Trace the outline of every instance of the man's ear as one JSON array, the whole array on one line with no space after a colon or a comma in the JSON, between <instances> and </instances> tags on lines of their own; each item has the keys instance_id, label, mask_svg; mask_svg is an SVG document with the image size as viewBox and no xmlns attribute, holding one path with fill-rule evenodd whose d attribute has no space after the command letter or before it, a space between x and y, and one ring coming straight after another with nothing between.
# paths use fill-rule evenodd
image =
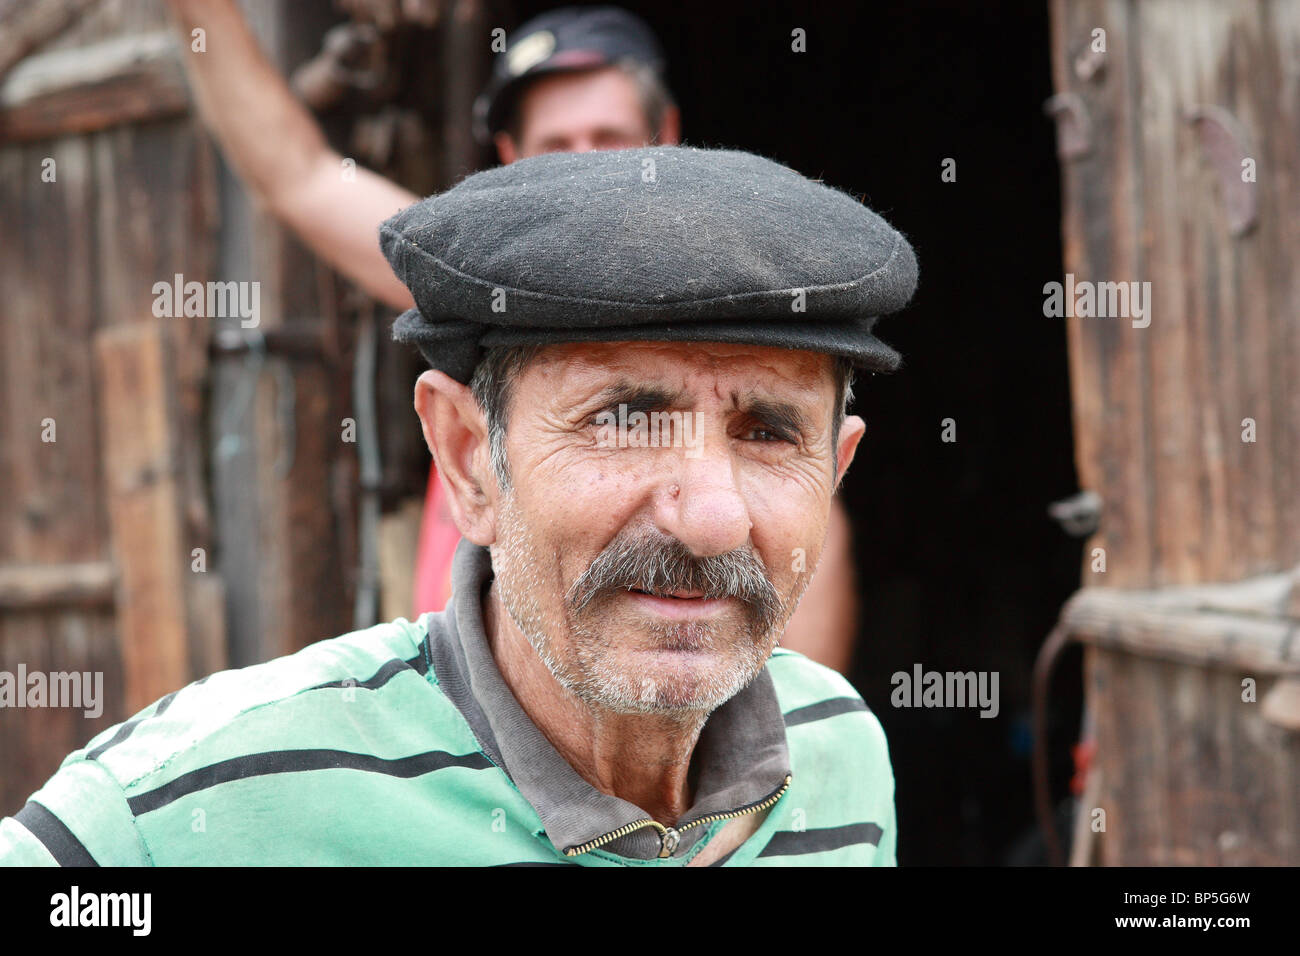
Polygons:
<instances>
[{"instance_id":1,"label":"man's ear","mask_svg":"<svg viewBox=\"0 0 1300 956\"><path fill-rule=\"evenodd\" d=\"M655 144L668 146L680 144L681 128L680 110L675 106L670 106L665 109L661 119L659 131L655 139Z\"/></svg>"},{"instance_id":2,"label":"man's ear","mask_svg":"<svg viewBox=\"0 0 1300 956\"><path fill-rule=\"evenodd\" d=\"M502 165L508 165L520 158L519 149L512 136L504 132L499 132L493 137L500 161Z\"/></svg>"},{"instance_id":3,"label":"man's ear","mask_svg":"<svg viewBox=\"0 0 1300 956\"><path fill-rule=\"evenodd\" d=\"M844 476L855 455L859 443L865 431L865 422L861 417L854 415L847 415L841 425L837 448L838 464L838 469L835 479L834 486L837 491Z\"/></svg>"},{"instance_id":4,"label":"man's ear","mask_svg":"<svg viewBox=\"0 0 1300 956\"><path fill-rule=\"evenodd\" d=\"M439 371L430 369L424 372L416 382L414 406L420 418L426 443L435 461L453 519L464 537L476 544L487 546L495 542L495 523L498 488L491 471L489 442L486 419L469 388Z\"/></svg>"}]
</instances>

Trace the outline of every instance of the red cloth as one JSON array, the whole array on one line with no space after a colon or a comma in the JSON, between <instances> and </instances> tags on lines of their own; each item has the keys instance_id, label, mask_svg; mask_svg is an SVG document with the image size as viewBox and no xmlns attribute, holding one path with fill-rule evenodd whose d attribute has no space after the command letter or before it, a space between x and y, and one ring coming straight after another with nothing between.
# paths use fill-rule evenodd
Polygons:
<instances>
[{"instance_id":1,"label":"red cloth","mask_svg":"<svg viewBox=\"0 0 1300 956\"><path fill-rule=\"evenodd\" d=\"M451 569L453 556L461 536L447 508L446 496L435 467L431 466L429 476L415 565L415 578L413 592L415 606L413 610L415 616L430 611L442 611L445 607L451 594Z\"/></svg>"}]
</instances>

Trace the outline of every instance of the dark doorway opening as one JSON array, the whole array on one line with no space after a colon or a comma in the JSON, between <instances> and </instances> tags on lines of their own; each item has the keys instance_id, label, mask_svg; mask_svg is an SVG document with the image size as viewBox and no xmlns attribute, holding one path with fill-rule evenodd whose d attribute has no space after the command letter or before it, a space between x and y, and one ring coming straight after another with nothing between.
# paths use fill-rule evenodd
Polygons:
<instances>
[{"instance_id":1,"label":"dark doorway opening","mask_svg":"<svg viewBox=\"0 0 1300 956\"><path fill-rule=\"evenodd\" d=\"M1065 327L1042 314L1042 286L1061 274L1059 182L1054 129L1040 107L1051 92L1047 4L928 2L804 6L743 0L682 4L628 0L624 5L649 21L666 48L688 145L748 148L860 196L909 236L921 262L920 288L909 310L879 325L880 335L903 353L906 365L897 375L859 380L855 409L869 428L842 491L853 520L862 624L851 679L881 720L889 738L897 785L900 864L1038 863L1030 783L1030 677L1035 653L1079 579L1081 548L1047 517L1047 503L1075 492ZM893 673L925 670L997 673L999 713L990 720L966 710L893 707ZM1053 793L1064 796L1071 770L1068 745L1077 738L1082 700L1079 654L1067 655L1052 687ZM519 23L556 3L514 3ZM941 180L944 159L956 160L956 182ZM956 441L942 442L943 419L953 419ZM795 29L803 29L807 52L792 51Z\"/></svg>"}]
</instances>

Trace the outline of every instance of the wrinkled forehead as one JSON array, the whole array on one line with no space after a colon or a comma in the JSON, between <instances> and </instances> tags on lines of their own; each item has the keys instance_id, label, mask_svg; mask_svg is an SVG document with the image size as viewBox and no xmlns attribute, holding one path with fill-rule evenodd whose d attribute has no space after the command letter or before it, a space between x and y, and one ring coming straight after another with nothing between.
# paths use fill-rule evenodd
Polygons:
<instances>
[{"instance_id":1,"label":"wrinkled forehead","mask_svg":"<svg viewBox=\"0 0 1300 956\"><path fill-rule=\"evenodd\" d=\"M717 343L631 341L563 343L543 347L523 374L531 386L564 401L616 383L670 388L676 391L740 395L756 393L777 394L811 403L823 401L834 392L833 359L825 353L773 347Z\"/></svg>"}]
</instances>

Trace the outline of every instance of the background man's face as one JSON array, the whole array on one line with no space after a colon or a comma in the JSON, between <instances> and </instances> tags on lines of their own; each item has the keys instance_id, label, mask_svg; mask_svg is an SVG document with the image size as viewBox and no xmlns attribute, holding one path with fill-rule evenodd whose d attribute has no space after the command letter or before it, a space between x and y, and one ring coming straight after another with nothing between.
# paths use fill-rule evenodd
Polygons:
<instances>
[{"instance_id":1,"label":"background man's face","mask_svg":"<svg viewBox=\"0 0 1300 956\"><path fill-rule=\"evenodd\" d=\"M831 426L835 388L828 356L753 346L626 342L551 346L518 377L510 408L506 444L513 486L499 503L492 559L503 604L559 682L586 701L619 712L709 712L753 680L782 633L821 553L834 485ZM855 416L844 422L839 464L847 467L863 425ZM658 419L658 431L631 417L636 412L680 412L678 419ZM609 427L610 419L628 421L629 428Z\"/></svg>"},{"instance_id":2,"label":"background man's face","mask_svg":"<svg viewBox=\"0 0 1300 956\"><path fill-rule=\"evenodd\" d=\"M605 67L587 71L558 73L529 81L519 100L520 131L518 141L503 133L498 135L497 144L503 163L548 152L582 152L591 150L631 148L649 145L657 131L651 129L635 83L623 70L615 67Z\"/></svg>"}]
</instances>

